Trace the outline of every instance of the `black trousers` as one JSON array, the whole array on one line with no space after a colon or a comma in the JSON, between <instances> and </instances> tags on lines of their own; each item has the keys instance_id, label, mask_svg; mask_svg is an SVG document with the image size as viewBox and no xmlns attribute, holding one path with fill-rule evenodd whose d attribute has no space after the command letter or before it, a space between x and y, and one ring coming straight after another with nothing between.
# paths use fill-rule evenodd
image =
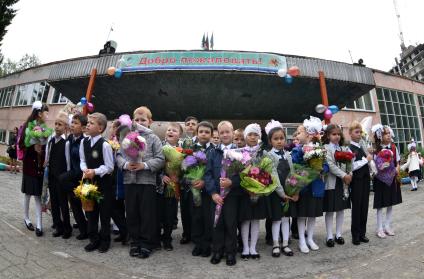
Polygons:
<instances>
[{"instance_id":1,"label":"black trousers","mask_svg":"<svg viewBox=\"0 0 424 279\"><path fill-rule=\"evenodd\" d=\"M352 181L350 185L351 194L350 195L352 205L351 208L352 213L351 220L351 233L353 239L358 239L366 235L366 231L368 212L369 203L370 183L370 179L369 175L365 175L360 177L354 175Z\"/></svg>"},{"instance_id":2,"label":"black trousers","mask_svg":"<svg viewBox=\"0 0 424 279\"><path fill-rule=\"evenodd\" d=\"M113 200L112 213L111 218L119 230L120 236L125 237L128 235L128 231L127 226L125 211L125 200L116 198Z\"/></svg>"},{"instance_id":3,"label":"black trousers","mask_svg":"<svg viewBox=\"0 0 424 279\"><path fill-rule=\"evenodd\" d=\"M110 223L111 219L112 209L114 194L111 185L107 185L103 187L99 184L99 189L103 197L100 203L95 202L94 210L90 212L86 212L88 223L87 229L90 242L94 243L99 242L110 242ZM100 233L98 227L99 219L100 217Z\"/></svg>"},{"instance_id":4,"label":"black trousers","mask_svg":"<svg viewBox=\"0 0 424 279\"><path fill-rule=\"evenodd\" d=\"M127 226L131 242L131 246L139 246L142 248L153 249L157 243L156 241L157 237L157 207L156 186L147 184L125 184L125 196L126 212Z\"/></svg>"},{"instance_id":5,"label":"black trousers","mask_svg":"<svg viewBox=\"0 0 424 279\"><path fill-rule=\"evenodd\" d=\"M180 201L181 219L183 230L182 237L185 238L190 239L191 237L191 230L192 225L191 220L192 222L190 211L192 198L192 194L190 190L188 190L188 191L184 189L181 193Z\"/></svg>"},{"instance_id":6,"label":"black trousers","mask_svg":"<svg viewBox=\"0 0 424 279\"><path fill-rule=\"evenodd\" d=\"M78 225L78 228L81 234L86 234L87 232L87 220L85 215L82 209L82 205L80 199L77 198L72 191L68 191L68 199L71 206L71 209L75 220Z\"/></svg>"},{"instance_id":7,"label":"black trousers","mask_svg":"<svg viewBox=\"0 0 424 279\"><path fill-rule=\"evenodd\" d=\"M238 218L237 214L239 206L240 200L240 196L230 192L224 200L224 204L222 208L221 214L215 227L213 231L212 242L212 251L215 253L223 253L224 251L228 254L235 254L237 250L237 230ZM213 206L212 204L213 214L215 211L215 204L212 200Z\"/></svg>"},{"instance_id":8,"label":"black trousers","mask_svg":"<svg viewBox=\"0 0 424 279\"><path fill-rule=\"evenodd\" d=\"M191 225L192 223L191 232L191 238L195 245L197 247L205 251L210 250L212 241L212 233L214 213L212 210L212 204L213 202L209 194L208 195L204 190L201 195L201 205L197 207L194 204L191 197Z\"/></svg>"},{"instance_id":9,"label":"black trousers","mask_svg":"<svg viewBox=\"0 0 424 279\"><path fill-rule=\"evenodd\" d=\"M59 180L53 176L49 176L49 185L48 185L50 196L52 217L53 219L53 223L56 227L56 230L67 233L71 233L72 229L70 222L70 217L68 199L67 191L62 186Z\"/></svg>"},{"instance_id":10,"label":"black trousers","mask_svg":"<svg viewBox=\"0 0 424 279\"><path fill-rule=\"evenodd\" d=\"M158 218L159 220L158 225L158 229L157 234L159 239L165 243L170 243L172 240L172 233L173 227L175 220L175 215L178 211L178 207L177 200L173 197L166 197L162 194L156 194L157 198ZM163 228L163 234L160 233Z\"/></svg>"}]
</instances>

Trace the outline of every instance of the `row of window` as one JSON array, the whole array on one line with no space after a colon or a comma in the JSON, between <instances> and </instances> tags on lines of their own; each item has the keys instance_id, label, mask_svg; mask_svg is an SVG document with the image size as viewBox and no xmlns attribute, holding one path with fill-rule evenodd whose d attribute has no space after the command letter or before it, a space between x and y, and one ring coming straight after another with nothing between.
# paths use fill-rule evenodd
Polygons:
<instances>
[{"instance_id":1,"label":"row of window","mask_svg":"<svg viewBox=\"0 0 424 279\"><path fill-rule=\"evenodd\" d=\"M32 105L36 101L40 101L44 103L47 103L48 94L50 89L50 86L46 81L20 85L16 86L16 96L14 99L15 86L8 87L0 89L0 107L7 107L14 106L25 106ZM49 103L54 104L67 103L68 99L59 92L53 88L53 95Z\"/></svg>"},{"instance_id":2,"label":"row of window","mask_svg":"<svg viewBox=\"0 0 424 279\"><path fill-rule=\"evenodd\" d=\"M372 94L368 93L362 96L358 99L352 102L347 104L345 108L348 109L358 110L369 111L374 111L374 108L372 100L371 95Z\"/></svg>"}]
</instances>

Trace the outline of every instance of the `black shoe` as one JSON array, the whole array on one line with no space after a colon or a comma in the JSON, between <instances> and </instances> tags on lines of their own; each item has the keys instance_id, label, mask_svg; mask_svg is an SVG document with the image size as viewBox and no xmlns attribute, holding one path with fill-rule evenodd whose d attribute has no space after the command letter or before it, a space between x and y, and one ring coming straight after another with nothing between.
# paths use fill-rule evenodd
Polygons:
<instances>
[{"instance_id":1,"label":"black shoe","mask_svg":"<svg viewBox=\"0 0 424 279\"><path fill-rule=\"evenodd\" d=\"M62 236L63 239L69 239L72 235L72 231L68 232L64 232Z\"/></svg>"},{"instance_id":2,"label":"black shoe","mask_svg":"<svg viewBox=\"0 0 424 279\"><path fill-rule=\"evenodd\" d=\"M251 254L250 257L252 259L260 259L260 254Z\"/></svg>"},{"instance_id":3,"label":"black shoe","mask_svg":"<svg viewBox=\"0 0 424 279\"><path fill-rule=\"evenodd\" d=\"M226 261L226 265L229 266L234 266L236 263L236 258L234 254L227 254Z\"/></svg>"},{"instance_id":4,"label":"black shoe","mask_svg":"<svg viewBox=\"0 0 424 279\"><path fill-rule=\"evenodd\" d=\"M63 235L63 231L59 230L55 230L52 235L54 237L58 237Z\"/></svg>"},{"instance_id":5,"label":"black shoe","mask_svg":"<svg viewBox=\"0 0 424 279\"><path fill-rule=\"evenodd\" d=\"M79 240L84 240L88 238L88 237L87 233L80 233L77 237L76 235L76 239Z\"/></svg>"},{"instance_id":6,"label":"black shoe","mask_svg":"<svg viewBox=\"0 0 424 279\"><path fill-rule=\"evenodd\" d=\"M292 238L296 239L297 241L299 239L299 235L296 231L296 233L292 233Z\"/></svg>"},{"instance_id":7,"label":"black shoe","mask_svg":"<svg viewBox=\"0 0 424 279\"><path fill-rule=\"evenodd\" d=\"M290 256L290 257L294 255L293 251L287 246L283 246L282 249L282 253L286 256Z\"/></svg>"},{"instance_id":8,"label":"black shoe","mask_svg":"<svg viewBox=\"0 0 424 279\"><path fill-rule=\"evenodd\" d=\"M128 242L128 236L126 235L121 235L114 239L114 242L120 242L123 244L121 245L126 245Z\"/></svg>"},{"instance_id":9,"label":"black shoe","mask_svg":"<svg viewBox=\"0 0 424 279\"><path fill-rule=\"evenodd\" d=\"M27 223L24 219L24 222L28 230L33 231L35 230L33 224L31 222Z\"/></svg>"},{"instance_id":10,"label":"black shoe","mask_svg":"<svg viewBox=\"0 0 424 279\"><path fill-rule=\"evenodd\" d=\"M151 252L152 251L146 248L140 248L140 255L137 257L144 259L148 258L150 256Z\"/></svg>"},{"instance_id":11,"label":"black shoe","mask_svg":"<svg viewBox=\"0 0 424 279\"><path fill-rule=\"evenodd\" d=\"M130 246L129 255L132 257L138 257L140 254L140 247L138 246L132 246L131 248Z\"/></svg>"},{"instance_id":12,"label":"black shoe","mask_svg":"<svg viewBox=\"0 0 424 279\"><path fill-rule=\"evenodd\" d=\"M219 264L221 261L222 257L222 253L213 253L210 261L213 264Z\"/></svg>"},{"instance_id":13,"label":"black shoe","mask_svg":"<svg viewBox=\"0 0 424 279\"><path fill-rule=\"evenodd\" d=\"M120 234L119 230L115 230L117 229L113 230L112 229L112 233L115 235L119 235Z\"/></svg>"},{"instance_id":14,"label":"black shoe","mask_svg":"<svg viewBox=\"0 0 424 279\"><path fill-rule=\"evenodd\" d=\"M250 254L241 254L241 259L244 260L248 260L250 258Z\"/></svg>"},{"instance_id":15,"label":"black shoe","mask_svg":"<svg viewBox=\"0 0 424 279\"><path fill-rule=\"evenodd\" d=\"M344 245L345 243L344 238L342 237L336 237L335 240L336 243L340 245Z\"/></svg>"},{"instance_id":16,"label":"black shoe","mask_svg":"<svg viewBox=\"0 0 424 279\"><path fill-rule=\"evenodd\" d=\"M108 241L102 241L99 246L98 249L98 250L100 253L104 253L108 251L110 247L110 242Z\"/></svg>"},{"instance_id":17,"label":"black shoe","mask_svg":"<svg viewBox=\"0 0 424 279\"><path fill-rule=\"evenodd\" d=\"M80 226L76 223L71 226L75 229L78 229L79 227Z\"/></svg>"},{"instance_id":18,"label":"black shoe","mask_svg":"<svg viewBox=\"0 0 424 279\"><path fill-rule=\"evenodd\" d=\"M100 243L101 242L90 242L89 244L84 247L85 251L87 252L91 252L95 250L99 247Z\"/></svg>"},{"instance_id":19,"label":"black shoe","mask_svg":"<svg viewBox=\"0 0 424 279\"><path fill-rule=\"evenodd\" d=\"M191 241L190 238L184 237L182 237L181 241L180 239L180 244L185 245L183 244L187 244Z\"/></svg>"},{"instance_id":20,"label":"black shoe","mask_svg":"<svg viewBox=\"0 0 424 279\"><path fill-rule=\"evenodd\" d=\"M192 251L192 256L200 256L202 253L202 251L200 247L196 246L195 247Z\"/></svg>"},{"instance_id":21,"label":"black shoe","mask_svg":"<svg viewBox=\"0 0 424 279\"><path fill-rule=\"evenodd\" d=\"M37 228L35 231L36 236L39 237L43 236L43 231L42 230Z\"/></svg>"},{"instance_id":22,"label":"black shoe","mask_svg":"<svg viewBox=\"0 0 424 279\"><path fill-rule=\"evenodd\" d=\"M272 246L273 244L273 240L271 239L266 239L266 243L268 246Z\"/></svg>"},{"instance_id":23,"label":"black shoe","mask_svg":"<svg viewBox=\"0 0 424 279\"><path fill-rule=\"evenodd\" d=\"M369 241L369 239L365 236L363 236L359 238L359 242L360 241L364 243L368 243Z\"/></svg>"},{"instance_id":24,"label":"black shoe","mask_svg":"<svg viewBox=\"0 0 424 279\"><path fill-rule=\"evenodd\" d=\"M352 238L352 244L355 245L360 245L360 243L361 243L359 239Z\"/></svg>"},{"instance_id":25,"label":"black shoe","mask_svg":"<svg viewBox=\"0 0 424 279\"><path fill-rule=\"evenodd\" d=\"M272 250L272 257L280 257L280 253L281 255L279 244L278 246L274 246Z\"/></svg>"},{"instance_id":26,"label":"black shoe","mask_svg":"<svg viewBox=\"0 0 424 279\"><path fill-rule=\"evenodd\" d=\"M211 254L211 249L209 248L205 248L207 249L202 249L201 257L209 257Z\"/></svg>"},{"instance_id":27,"label":"black shoe","mask_svg":"<svg viewBox=\"0 0 424 279\"><path fill-rule=\"evenodd\" d=\"M332 247L336 246L335 245L335 243L333 239L328 239L326 242L326 246L331 248Z\"/></svg>"},{"instance_id":28,"label":"black shoe","mask_svg":"<svg viewBox=\"0 0 424 279\"><path fill-rule=\"evenodd\" d=\"M170 242L164 242L163 245L164 250L167 251L172 251L173 249L172 243Z\"/></svg>"}]
</instances>

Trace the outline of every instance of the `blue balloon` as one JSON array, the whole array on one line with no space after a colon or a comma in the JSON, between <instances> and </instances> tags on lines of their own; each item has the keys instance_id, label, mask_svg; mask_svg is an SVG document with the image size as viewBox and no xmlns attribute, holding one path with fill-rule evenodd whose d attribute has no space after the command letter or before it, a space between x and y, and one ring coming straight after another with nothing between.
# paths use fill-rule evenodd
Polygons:
<instances>
[{"instance_id":1,"label":"blue balloon","mask_svg":"<svg viewBox=\"0 0 424 279\"><path fill-rule=\"evenodd\" d=\"M115 78L120 78L121 77L123 73L121 69L116 69L115 74L114 73Z\"/></svg>"},{"instance_id":2,"label":"blue balloon","mask_svg":"<svg viewBox=\"0 0 424 279\"><path fill-rule=\"evenodd\" d=\"M292 84L294 80L294 79L291 75L287 74L286 74L285 78L285 82L288 84Z\"/></svg>"},{"instance_id":3,"label":"blue balloon","mask_svg":"<svg viewBox=\"0 0 424 279\"><path fill-rule=\"evenodd\" d=\"M339 109L336 105L332 105L327 108L332 112L333 115L337 113L338 111L339 113Z\"/></svg>"},{"instance_id":4,"label":"blue balloon","mask_svg":"<svg viewBox=\"0 0 424 279\"><path fill-rule=\"evenodd\" d=\"M85 105L87 103L87 99L84 97L82 97L80 101L82 105Z\"/></svg>"}]
</instances>

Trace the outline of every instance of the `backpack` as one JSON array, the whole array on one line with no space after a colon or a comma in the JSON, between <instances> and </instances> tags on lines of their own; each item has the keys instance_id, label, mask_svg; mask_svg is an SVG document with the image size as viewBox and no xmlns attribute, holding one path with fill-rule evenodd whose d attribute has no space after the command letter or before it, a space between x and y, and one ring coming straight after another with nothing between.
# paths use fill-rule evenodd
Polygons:
<instances>
[{"instance_id":1,"label":"backpack","mask_svg":"<svg viewBox=\"0 0 424 279\"><path fill-rule=\"evenodd\" d=\"M22 148L21 147L19 143L21 142L21 137L23 137L25 136L24 131L24 125L21 125L18 130L16 141L16 149L17 159L19 160L23 160L24 156L24 149Z\"/></svg>"}]
</instances>

